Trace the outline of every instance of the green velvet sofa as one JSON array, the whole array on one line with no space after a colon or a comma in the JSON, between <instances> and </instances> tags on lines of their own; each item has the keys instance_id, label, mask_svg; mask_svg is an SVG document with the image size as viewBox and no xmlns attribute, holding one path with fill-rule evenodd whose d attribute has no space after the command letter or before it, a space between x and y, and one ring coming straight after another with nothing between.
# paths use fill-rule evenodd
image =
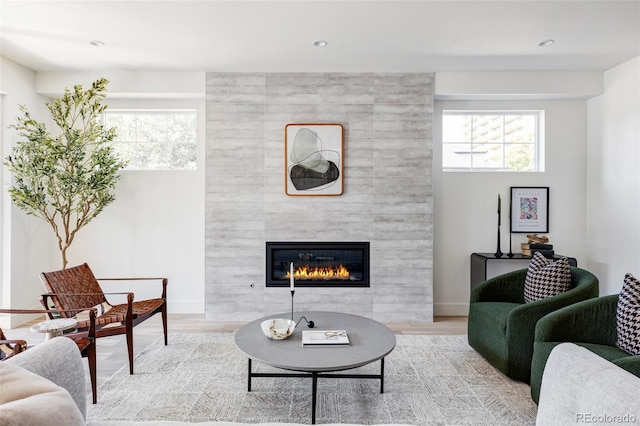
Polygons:
<instances>
[{"instance_id":1,"label":"green velvet sofa","mask_svg":"<svg viewBox=\"0 0 640 426\"><path fill-rule=\"evenodd\" d=\"M591 272L571 266L571 289L561 294L529 303L524 303L524 284L527 268L507 273L490 279L475 287L471 292L468 322L468 343L490 363L506 375L514 379L529 383L531 375L531 364L536 323L544 316L568 305L599 296L599 281Z\"/></svg>"},{"instance_id":2,"label":"green velvet sofa","mask_svg":"<svg viewBox=\"0 0 640 426\"><path fill-rule=\"evenodd\" d=\"M563 342L570 342L583 347L629 372L640 377L640 355L634 356L616 347L615 342L617 337L616 318L618 295L609 295L581 302L561 309L546 316L538 322L535 332L534 351L532 362L531 381L531 393L533 400L538 403L543 373L548 358L553 348Z\"/></svg>"}]
</instances>

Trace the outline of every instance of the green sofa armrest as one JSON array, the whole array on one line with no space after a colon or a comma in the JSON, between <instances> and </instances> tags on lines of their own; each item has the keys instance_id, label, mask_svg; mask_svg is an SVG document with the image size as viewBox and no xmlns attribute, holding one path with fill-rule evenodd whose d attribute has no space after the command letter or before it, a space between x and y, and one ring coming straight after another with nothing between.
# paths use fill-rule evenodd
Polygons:
<instances>
[{"instance_id":1,"label":"green sofa armrest","mask_svg":"<svg viewBox=\"0 0 640 426\"><path fill-rule=\"evenodd\" d=\"M616 315L618 295L610 295L584 301L565 307L547 315L537 323L535 333L535 341L546 342L572 342L593 343L614 346L617 334L616 329Z\"/></svg>"},{"instance_id":2,"label":"green sofa armrest","mask_svg":"<svg viewBox=\"0 0 640 426\"><path fill-rule=\"evenodd\" d=\"M640 355L631 355L628 357L622 358L614 361L613 363L634 375L640 377Z\"/></svg>"},{"instance_id":3,"label":"green sofa armrest","mask_svg":"<svg viewBox=\"0 0 640 426\"><path fill-rule=\"evenodd\" d=\"M475 287L471 292L470 303L479 302L497 302L524 303L524 285L527 269L522 269L514 271L491 278Z\"/></svg>"}]
</instances>

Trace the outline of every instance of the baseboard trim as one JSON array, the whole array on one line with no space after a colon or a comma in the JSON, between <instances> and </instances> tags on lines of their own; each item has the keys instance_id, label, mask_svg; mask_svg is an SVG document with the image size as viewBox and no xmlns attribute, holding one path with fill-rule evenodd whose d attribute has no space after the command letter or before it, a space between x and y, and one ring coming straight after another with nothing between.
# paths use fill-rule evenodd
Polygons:
<instances>
[{"instance_id":1,"label":"baseboard trim","mask_svg":"<svg viewBox=\"0 0 640 426\"><path fill-rule=\"evenodd\" d=\"M434 316L467 316L469 311L469 303L434 303L433 307L434 311Z\"/></svg>"},{"instance_id":2,"label":"baseboard trim","mask_svg":"<svg viewBox=\"0 0 640 426\"><path fill-rule=\"evenodd\" d=\"M193 302L176 302L169 300L167 305L167 309L168 313L181 314L204 314L205 312L203 303Z\"/></svg>"}]
</instances>

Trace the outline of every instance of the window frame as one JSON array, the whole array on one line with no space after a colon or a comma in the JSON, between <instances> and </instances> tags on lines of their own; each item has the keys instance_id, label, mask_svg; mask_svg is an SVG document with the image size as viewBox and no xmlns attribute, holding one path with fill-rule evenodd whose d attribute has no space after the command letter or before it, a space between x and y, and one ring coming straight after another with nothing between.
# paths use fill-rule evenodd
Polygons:
<instances>
[{"instance_id":1,"label":"window frame","mask_svg":"<svg viewBox=\"0 0 640 426\"><path fill-rule=\"evenodd\" d=\"M126 167L122 170L129 172L149 172L174 171L178 172L185 171L194 171L198 169L198 158L200 153L198 148L199 130L199 124L200 116L198 108L194 107L175 107L177 108L167 107L158 108L150 107L142 107L138 108L134 107L110 107L103 112L101 118L103 123L108 127L115 127L107 123L106 115L129 113L132 115L157 114L184 113L189 113L193 114L195 121L195 125L193 129L194 135L194 142L195 158L193 162L193 168L168 168L164 167L160 168L141 167L133 168ZM118 142L116 137L116 140L112 141L112 146L126 143L122 142ZM132 145L143 143L136 140Z\"/></svg>"},{"instance_id":2,"label":"window frame","mask_svg":"<svg viewBox=\"0 0 640 426\"><path fill-rule=\"evenodd\" d=\"M490 109L443 107L440 112L441 138L441 147L442 151L440 156L442 172L465 172L498 173L502 172L511 173L539 173L544 172L544 109L532 109L508 108ZM502 117L503 121L502 127L503 131L502 140L498 142L491 142L494 144L500 144L502 148L502 167L473 167L473 153L469 152L468 155L472 155L470 167L447 167L444 162L445 150L445 145L462 144L468 144L472 148L474 141L444 142L445 126L444 122L446 116L457 116L473 117L475 115L497 115ZM534 131L533 142L506 142L504 130L504 116L521 115L532 116L534 119ZM507 146L512 146L518 144L533 145L534 162L532 170L513 170L505 167L507 158L506 156Z\"/></svg>"}]
</instances>

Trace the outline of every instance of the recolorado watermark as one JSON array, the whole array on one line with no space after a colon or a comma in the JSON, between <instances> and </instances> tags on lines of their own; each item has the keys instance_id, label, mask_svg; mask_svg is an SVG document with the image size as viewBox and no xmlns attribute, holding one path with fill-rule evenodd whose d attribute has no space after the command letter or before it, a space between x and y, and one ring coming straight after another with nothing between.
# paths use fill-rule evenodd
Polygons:
<instances>
[{"instance_id":1,"label":"recolorado watermark","mask_svg":"<svg viewBox=\"0 0 640 426\"><path fill-rule=\"evenodd\" d=\"M583 413L576 413L576 423L595 424L632 424L638 422L638 418L634 415L630 414L618 415L603 414Z\"/></svg>"}]
</instances>

